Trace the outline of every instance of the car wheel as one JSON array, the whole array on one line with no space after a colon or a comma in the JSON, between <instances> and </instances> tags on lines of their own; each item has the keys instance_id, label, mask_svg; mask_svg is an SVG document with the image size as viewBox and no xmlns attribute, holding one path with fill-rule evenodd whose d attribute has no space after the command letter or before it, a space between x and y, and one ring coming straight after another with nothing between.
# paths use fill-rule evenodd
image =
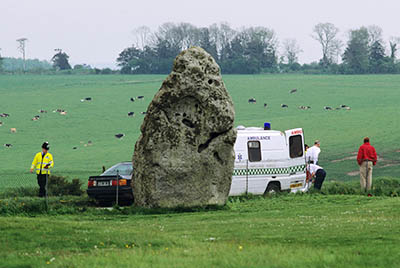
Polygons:
<instances>
[{"instance_id":1,"label":"car wheel","mask_svg":"<svg viewBox=\"0 0 400 268\"><path fill-rule=\"evenodd\" d=\"M276 183L270 183L267 188L264 194L265 195L272 195L276 194L280 192L280 186Z\"/></svg>"}]
</instances>

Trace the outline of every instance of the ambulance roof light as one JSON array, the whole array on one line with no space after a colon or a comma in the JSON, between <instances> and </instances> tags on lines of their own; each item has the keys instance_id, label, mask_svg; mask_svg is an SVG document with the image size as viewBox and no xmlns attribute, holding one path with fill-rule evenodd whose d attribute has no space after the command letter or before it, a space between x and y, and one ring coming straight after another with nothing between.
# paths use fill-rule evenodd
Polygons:
<instances>
[{"instance_id":1,"label":"ambulance roof light","mask_svg":"<svg viewBox=\"0 0 400 268\"><path fill-rule=\"evenodd\" d=\"M264 125L264 130L271 130L271 124L269 122L265 122Z\"/></svg>"}]
</instances>

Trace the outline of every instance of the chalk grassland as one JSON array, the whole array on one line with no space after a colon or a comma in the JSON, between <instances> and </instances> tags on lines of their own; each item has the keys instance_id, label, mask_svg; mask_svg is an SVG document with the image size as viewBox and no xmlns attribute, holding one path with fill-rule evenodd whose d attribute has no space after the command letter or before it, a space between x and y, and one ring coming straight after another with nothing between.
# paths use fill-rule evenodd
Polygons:
<instances>
[{"instance_id":1,"label":"chalk grassland","mask_svg":"<svg viewBox=\"0 0 400 268\"><path fill-rule=\"evenodd\" d=\"M0 144L8 143L13 144L12 148L0 147L1 181L0 187L19 185L35 184L34 177L27 172L35 152L39 151L43 141L49 141L56 165L54 172L65 176L76 177L86 180L89 175L100 174L102 165L108 167L117 162L131 159L135 142L140 133L139 129L144 117L141 112L146 111L148 104L160 86L166 75L123 76L119 75L101 76L37 76L33 75L19 76L4 76L0 77L0 113L8 113L12 115L8 118L0 118L4 125L0 127ZM299 127L304 128L307 143L311 145L314 139L320 139L322 143L321 164L328 172L327 180L348 180L356 177L357 165L355 164L354 155L364 136L370 136L382 160L374 171L375 176L397 176L400 170L398 134L400 130L399 118L400 76L390 75L344 76L266 75L228 75L223 77L227 87L235 103L236 115L236 125L255 126L262 126L265 121L271 122L273 129L282 130ZM322 107L327 106L337 107L342 104L350 105L351 111L341 110L326 111ZM67 110L66 116L51 112L57 108ZM113 136L122 132L127 135L120 141ZM139 95L145 96L144 100L132 101L128 100ZM301 105L312 106L310 110L301 110L296 107ZM248 104L247 100L252 97L256 98L257 104ZM80 102L83 97L93 97L91 102ZM297 88L298 92L289 95L289 90ZM30 121L36 115L40 115L39 121ZM39 109L47 110L49 113L39 114ZM128 112L135 112L135 117L128 117ZM16 128L18 133L10 133L10 128ZM287 104L290 108L281 108L280 104ZM89 140L94 144L86 146ZM264 103L268 105L265 110Z\"/></svg>"},{"instance_id":2,"label":"chalk grassland","mask_svg":"<svg viewBox=\"0 0 400 268\"><path fill-rule=\"evenodd\" d=\"M34 220L30 217L0 217L0 267L197 267L399 267L400 247L400 204L398 198L355 196L331 196L312 195L296 196L289 195L273 198L257 198L243 202L233 198L225 210L195 212L191 213L147 215L130 215L101 211L91 214L87 212L80 215L50 216L36 216Z\"/></svg>"}]
</instances>

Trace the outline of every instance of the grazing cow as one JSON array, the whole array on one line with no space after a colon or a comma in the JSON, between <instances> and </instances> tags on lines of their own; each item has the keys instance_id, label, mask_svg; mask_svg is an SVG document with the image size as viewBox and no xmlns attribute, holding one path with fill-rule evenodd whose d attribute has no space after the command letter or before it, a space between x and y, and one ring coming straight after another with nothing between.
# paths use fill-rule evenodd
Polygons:
<instances>
[{"instance_id":1,"label":"grazing cow","mask_svg":"<svg viewBox=\"0 0 400 268\"><path fill-rule=\"evenodd\" d=\"M136 101L135 100L135 98L131 97L130 100L132 102Z\"/></svg>"},{"instance_id":2,"label":"grazing cow","mask_svg":"<svg viewBox=\"0 0 400 268\"><path fill-rule=\"evenodd\" d=\"M131 117L134 116L134 112L129 112L128 115L129 116Z\"/></svg>"},{"instance_id":3,"label":"grazing cow","mask_svg":"<svg viewBox=\"0 0 400 268\"><path fill-rule=\"evenodd\" d=\"M254 98L250 98L248 101L248 103L256 103L256 99Z\"/></svg>"},{"instance_id":4,"label":"grazing cow","mask_svg":"<svg viewBox=\"0 0 400 268\"><path fill-rule=\"evenodd\" d=\"M299 109L306 110L310 109L312 107L308 106L299 106Z\"/></svg>"},{"instance_id":5,"label":"grazing cow","mask_svg":"<svg viewBox=\"0 0 400 268\"><path fill-rule=\"evenodd\" d=\"M93 144L93 143L90 139L87 144L88 144L88 146L94 145Z\"/></svg>"},{"instance_id":6,"label":"grazing cow","mask_svg":"<svg viewBox=\"0 0 400 268\"><path fill-rule=\"evenodd\" d=\"M328 106L324 106L324 109L327 110L332 110L332 107Z\"/></svg>"},{"instance_id":7,"label":"grazing cow","mask_svg":"<svg viewBox=\"0 0 400 268\"><path fill-rule=\"evenodd\" d=\"M71 148L74 150L75 150L79 147L74 146L76 147Z\"/></svg>"},{"instance_id":8,"label":"grazing cow","mask_svg":"<svg viewBox=\"0 0 400 268\"><path fill-rule=\"evenodd\" d=\"M267 108L267 103L264 103L264 108Z\"/></svg>"},{"instance_id":9,"label":"grazing cow","mask_svg":"<svg viewBox=\"0 0 400 268\"><path fill-rule=\"evenodd\" d=\"M125 135L126 134L120 133L118 134L116 134L115 137L119 139L123 138Z\"/></svg>"},{"instance_id":10,"label":"grazing cow","mask_svg":"<svg viewBox=\"0 0 400 268\"><path fill-rule=\"evenodd\" d=\"M1 115L0 113L0 117L5 117L3 118L8 117L10 116L10 114L4 113L3 113Z\"/></svg>"},{"instance_id":11,"label":"grazing cow","mask_svg":"<svg viewBox=\"0 0 400 268\"><path fill-rule=\"evenodd\" d=\"M144 96L137 96L137 99L144 99Z\"/></svg>"},{"instance_id":12,"label":"grazing cow","mask_svg":"<svg viewBox=\"0 0 400 268\"><path fill-rule=\"evenodd\" d=\"M66 111L62 111L61 113L60 111L60 115L66 115L68 113Z\"/></svg>"},{"instance_id":13,"label":"grazing cow","mask_svg":"<svg viewBox=\"0 0 400 268\"><path fill-rule=\"evenodd\" d=\"M147 112L141 112L142 116L143 115L147 114Z\"/></svg>"},{"instance_id":14,"label":"grazing cow","mask_svg":"<svg viewBox=\"0 0 400 268\"><path fill-rule=\"evenodd\" d=\"M93 99L91 97L87 97L86 96L85 101L91 101Z\"/></svg>"},{"instance_id":15,"label":"grazing cow","mask_svg":"<svg viewBox=\"0 0 400 268\"><path fill-rule=\"evenodd\" d=\"M351 110L351 107L348 106L343 109L347 110Z\"/></svg>"},{"instance_id":16,"label":"grazing cow","mask_svg":"<svg viewBox=\"0 0 400 268\"><path fill-rule=\"evenodd\" d=\"M343 104L339 106L341 107L339 108L345 108L349 106Z\"/></svg>"},{"instance_id":17,"label":"grazing cow","mask_svg":"<svg viewBox=\"0 0 400 268\"><path fill-rule=\"evenodd\" d=\"M34 117L30 120L34 121L38 121L39 119L39 117L35 117L37 116Z\"/></svg>"},{"instance_id":18,"label":"grazing cow","mask_svg":"<svg viewBox=\"0 0 400 268\"><path fill-rule=\"evenodd\" d=\"M12 144L4 144L4 147L9 148L13 147L12 146Z\"/></svg>"},{"instance_id":19,"label":"grazing cow","mask_svg":"<svg viewBox=\"0 0 400 268\"><path fill-rule=\"evenodd\" d=\"M296 90L298 89L293 89L288 92L291 94L292 94L298 91Z\"/></svg>"},{"instance_id":20,"label":"grazing cow","mask_svg":"<svg viewBox=\"0 0 400 268\"><path fill-rule=\"evenodd\" d=\"M0 126L4 125L2 124L4 123L0 121Z\"/></svg>"},{"instance_id":21,"label":"grazing cow","mask_svg":"<svg viewBox=\"0 0 400 268\"><path fill-rule=\"evenodd\" d=\"M42 109L38 111L41 113L47 113L47 111L46 110L42 110Z\"/></svg>"},{"instance_id":22,"label":"grazing cow","mask_svg":"<svg viewBox=\"0 0 400 268\"><path fill-rule=\"evenodd\" d=\"M281 107L284 108L288 108L288 105L286 104L281 104Z\"/></svg>"},{"instance_id":23,"label":"grazing cow","mask_svg":"<svg viewBox=\"0 0 400 268\"><path fill-rule=\"evenodd\" d=\"M15 128L10 128L10 132L12 133L16 133L17 131L17 129Z\"/></svg>"}]
</instances>

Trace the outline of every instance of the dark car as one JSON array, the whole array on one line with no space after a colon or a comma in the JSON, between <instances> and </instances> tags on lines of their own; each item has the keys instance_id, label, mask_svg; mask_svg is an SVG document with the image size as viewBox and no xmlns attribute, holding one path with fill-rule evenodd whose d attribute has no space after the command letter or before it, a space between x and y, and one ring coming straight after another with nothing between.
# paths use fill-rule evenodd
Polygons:
<instances>
[{"instance_id":1,"label":"dark car","mask_svg":"<svg viewBox=\"0 0 400 268\"><path fill-rule=\"evenodd\" d=\"M103 173L99 176L93 176L89 177L87 193L89 197L96 199L99 203L104 204L111 204L116 203L117 197L117 190L118 192L118 204L129 205L133 203L133 194L131 184L131 180L133 169L132 162L122 162L115 165L108 169ZM120 185L117 187L118 183Z\"/></svg>"}]
</instances>

